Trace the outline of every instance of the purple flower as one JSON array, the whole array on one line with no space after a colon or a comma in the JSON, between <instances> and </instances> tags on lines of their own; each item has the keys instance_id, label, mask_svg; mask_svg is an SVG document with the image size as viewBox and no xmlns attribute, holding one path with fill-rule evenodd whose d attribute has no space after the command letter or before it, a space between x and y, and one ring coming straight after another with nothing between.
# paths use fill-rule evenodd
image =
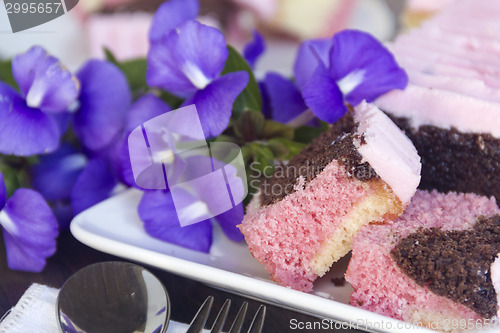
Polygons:
<instances>
[{"instance_id":1,"label":"purple flower","mask_svg":"<svg viewBox=\"0 0 500 333\"><path fill-rule=\"evenodd\" d=\"M2 227L4 240L6 248L8 267L14 270L20 270L34 272L39 272L44 268L47 258L54 254L56 250L56 239L58 235L58 227L57 222L50 208L39 193L29 189L17 189L9 199L6 199L5 185L3 181L3 177L0 173L0 224Z\"/></svg>"},{"instance_id":2,"label":"purple flower","mask_svg":"<svg viewBox=\"0 0 500 333\"><path fill-rule=\"evenodd\" d=\"M40 161L31 168L30 174L32 187L45 197L49 201L68 199L73 186L79 174L86 165L87 159L84 155L68 144L63 144L58 150L51 154L41 156Z\"/></svg>"},{"instance_id":3,"label":"purple flower","mask_svg":"<svg viewBox=\"0 0 500 333\"><path fill-rule=\"evenodd\" d=\"M115 138L121 134L124 124L126 112L131 103L131 94L127 79L121 70L109 62L98 60L90 60L78 71L77 76L81 83L81 92L79 98L79 106L73 118L74 129L82 145L87 149L91 151L99 151L110 145Z\"/></svg>"},{"instance_id":4,"label":"purple flower","mask_svg":"<svg viewBox=\"0 0 500 333\"><path fill-rule=\"evenodd\" d=\"M354 30L345 30L333 36L333 44L329 53L329 63L321 60L312 75L303 88L302 93L306 103L317 117L327 122L333 123L342 117L347 110L344 100L351 105L355 106L364 100L371 102L381 95L393 89L404 89L408 82L408 78L404 70L398 66L392 54L379 42L369 34ZM320 53L316 56L321 59Z\"/></svg>"},{"instance_id":5,"label":"purple flower","mask_svg":"<svg viewBox=\"0 0 500 333\"><path fill-rule=\"evenodd\" d=\"M0 210L4 207L6 200L7 196L7 192L2 173L0 173Z\"/></svg>"},{"instance_id":6,"label":"purple flower","mask_svg":"<svg viewBox=\"0 0 500 333\"><path fill-rule=\"evenodd\" d=\"M261 91L264 103L263 112L266 116L276 121L284 123L289 123L297 117L305 112L308 108L301 94L301 90L305 84L309 79L320 61L317 56L328 64L328 54L332 44L332 39L317 39L315 40L307 40L301 43L298 50L294 66L294 74L295 82L277 73L272 72L268 72L263 80L260 84ZM313 119L309 121L304 121L304 123L313 126L317 125L317 120ZM315 51L311 50L312 47Z\"/></svg>"},{"instance_id":7,"label":"purple flower","mask_svg":"<svg viewBox=\"0 0 500 333\"><path fill-rule=\"evenodd\" d=\"M196 214L200 213L200 202L188 192L184 193L181 207L175 206L170 192L160 191L149 191L144 193L144 195L138 207L138 212L141 219L144 223L144 227L148 234L154 237L188 248L199 251L208 253L212 242L212 225L210 219L184 227L181 228L177 213L180 211L184 211L189 214ZM235 241L240 241L244 238L236 227L243 220L243 206L241 204L228 211L213 218L219 223L226 236Z\"/></svg>"},{"instance_id":8,"label":"purple flower","mask_svg":"<svg viewBox=\"0 0 500 333\"><path fill-rule=\"evenodd\" d=\"M34 46L25 53L15 56L12 60L12 73L19 87L21 94L26 100L27 106L38 109L45 112L63 112L71 105L78 95L79 89L79 84L75 77L55 57L51 56L42 48L38 46Z\"/></svg>"},{"instance_id":9,"label":"purple flower","mask_svg":"<svg viewBox=\"0 0 500 333\"><path fill-rule=\"evenodd\" d=\"M117 183L115 178L110 169L107 161L100 159L92 159L87 164L83 170L78 176L71 192L71 203L74 215L76 215L90 207L110 197Z\"/></svg>"},{"instance_id":10,"label":"purple flower","mask_svg":"<svg viewBox=\"0 0 500 333\"><path fill-rule=\"evenodd\" d=\"M184 22L195 19L198 15L199 11L199 4L198 0L170 0L163 3L157 10L153 18L149 34L149 38L152 43L160 42L164 33L174 28Z\"/></svg>"},{"instance_id":11,"label":"purple flower","mask_svg":"<svg viewBox=\"0 0 500 333\"><path fill-rule=\"evenodd\" d=\"M270 72L265 75L262 85L267 95L269 105L271 112L271 116L273 120L283 123L287 123L304 112L307 108L303 99L300 91L292 81L277 73Z\"/></svg>"},{"instance_id":12,"label":"purple flower","mask_svg":"<svg viewBox=\"0 0 500 333\"><path fill-rule=\"evenodd\" d=\"M166 32L162 37L160 41L152 44L148 57L147 81L150 86L160 87L175 94L186 98L183 106L192 104L196 105L206 138L213 137L222 133L228 126L234 101L247 85L249 78L248 72L235 72L220 76L229 53L222 33L217 29L203 25L195 21L187 21Z\"/></svg>"},{"instance_id":13,"label":"purple flower","mask_svg":"<svg viewBox=\"0 0 500 333\"><path fill-rule=\"evenodd\" d=\"M302 90L304 86L311 77L319 63L321 61L328 67L330 63L329 56L330 50L333 44L333 38L328 38L324 39L314 39L303 41L299 47L293 68L295 81L299 89Z\"/></svg>"},{"instance_id":14,"label":"purple flower","mask_svg":"<svg viewBox=\"0 0 500 333\"><path fill-rule=\"evenodd\" d=\"M212 153L213 157L197 155L184 157L185 164L181 171L181 182L169 181L170 191L146 191L138 207L139 215L148 234L154 237L202 252L209 252L212 241L212 230L211 219L217 221L228 238L237 242L243 240L242 234L236 227L243 219L243 207L241 203L246 187L241 178L237 177L237 168L215 159L219 154L215 143ZM213 170L221 170L223 167L225 171L225 178L221 179Z\"/></svg>"},{"instance_id":15,"label":"purple flower","mask_svg":"<svg viewBox=\"0 0 500 333\"><path fill-rule=\"evenodd\" d=\"M254 68L257 61L266 49L265 41L262 35L255 29L253 32L253 40L246 44L243 50L243 55L251 67Z\"/></svg>"},{"instance_id":16,"label":"purple flower","mask_svg":"<svg viewBox=\"0 0 500 333\"><path fill-rule=\"evenodd\" d=\"M58 146L61 133L58 123L52 115L66 111L71 104L76 100L79 92L79 84L77 79L55 58L47 54L46 50L36 46L12 59L12 73L20 89L20 93L5 83L0 82L0 153L27 156L46 153L55 150Z\"/></svg>"},{"instance_id":17,"label":"purple flower","mask_svg":"<svg viewBox=\"0 0 500 333\"><path fill-rule=\"evenodd\" d=\"M165 103L159 98L152 94L145 94L136 101L132 105L127 112L124 130L125 135L120 148L120 158L119 162L120 166L120 176L123 182L129 186L137 187L133 174L132 169L129 152L128 139L129 134L137 127L145 122L171 110L170 106Z\"/></svg>"},{"instance_id":18,"label":"purple flower","mask_svg":"<svg viewBox=\"0 0 500 333\"><path fill-rule=\"evenodd\" d=\"M41 194L49 203L59 223L60 229L64 230L68 229L70 221L74 217L70 203L70 197L72 189L79 175L84 168L87 162L87 157L68 144L63 144L53 153L41 156L39 162L31 167L30 174L32 187Z\"/></svg>"}]
</instances>

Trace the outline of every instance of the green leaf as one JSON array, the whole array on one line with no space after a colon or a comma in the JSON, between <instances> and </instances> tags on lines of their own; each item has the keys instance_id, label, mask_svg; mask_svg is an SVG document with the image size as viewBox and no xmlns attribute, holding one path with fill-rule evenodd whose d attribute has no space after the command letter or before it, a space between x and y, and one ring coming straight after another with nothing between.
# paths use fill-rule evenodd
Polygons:
<instances>
[{"instance_id":1,"label":"green leaf","mask_svg":"<svg viewBox=\"0 0 500 333\"><path fill-rule=\"evenodd\" d=\"M265 125L265 119L262 113L252 110L248 110L243 112L236 121L234 121L233 127L235 135L240 138L246 142L254 141L258 139Z\"/></svg>"},{"instance_id":2,"label":"green leaf","mask_svg":"<svg viewBox=\"0 0 500 333\"><path fill-rule=\"evenodd\" d=\"M173 109L175 109L179 108L184 101L185 100L181 98L166 91L160 89L159 93L159 97L165 102Z\"/></svg>"},{"instance_id":3,"label":"green leaf","mask_svg":"<svg viewBox=\"0 0 500 333\"><path fill-rule=\"evenodd\" d=\"M266 121L261 132L261 139L268 139L276 137L279 137L291 140L294 138L294 129L282 123L277 122L270 120L266 120Z\"/></svg>"},{"instance_id":4,"label":"green leaf","mask_svg":"<svg viewBox=\"0 0 500 333\"><path fill-rule=\"evenodd\" d=\"M241 147L242 156L245 164L246 165L250 164L251 161L253 157L253 151L251 146L247 144ZM247 171L249 171L248 169Z\"/></svg>"},{"instance_id":5,"label":"green leaf","mask_svg":"<svg viewBox=\"0 0 500 333\"><path fill-rule=\"evenodd\" d=\"M119 62L118 61L112 52L112 51L105 47L103 47L103 50L105 54L106 60L118 66L119 66Z\"/></svg>"},{"instance_id":6,"label":"green leaf","mask_svg":"<svg viewBox=\"0 0 500 333\"><path fill-rule=\"evenodd\" d=\"M274 156L279 159L288 159L286 158L290 155L290 151L287 146L287 145L278 138L274 138L269 140L268 143L270 149L273 153Z\"/></svg>"},{"instance_id":7,"label":"green leaf","mask_svg":"<svg viewBox=\"0 0 500 333\"><path fill-rule=\"evenodd\" d=\"M262 107L261 93L256 79L250 66L244 58L232 46L228 45L229 56L226 61L225 66L222 72L222 75L232 72L245 71L249 74L249 82L244 90L236 99L233 105L233 115L237 117L244 111L249 110L261 111Z\"/></svg>"},{"instance_id":8,"label":"green leaf","mask_svg":"<svg viewBox=\"0 0 500 333\"><path fill-rule=\"evenodd\" d=\"M8 60L0 61L0 81L1 81L8 84L18 90L18 86L12 74L11 64L11 60L10 59Z\"/></svg>"},{"instance_id":9,"label":"green leaf","mask_svg":"<svg viewBox=\"0 0 500 333\"><path fill-rule=\"evenodd\" d=\"M273 174L274 170L274 162L275 158L273 153L271 149L264 145L257 143L251 143L252 150L253 154L253 161L250 167L255 170L259 170L264 176L269 177Z\"/></svg>"},{"instance_id":10,"label":"green leaf","mask_svg":"<svg viewBox=\"0 0 500 333\"><path fill-rule=\"evenodd\" d=\"M16 190L21 187L21 179L20 179L23 173L19 172L20 171L8 165L3 163L0 160L0 172L2 173L4 181L7 191L7 195L8 197L12 195L15 191Z\"/></svg>"},{"instance_id":11,"label":"green leaf","mask_svg":"<svg viewBox=\"0 0 500 333\"><path fill-rule=\"evenodd\" d=\"M328 124L324 122L322 122L320 127L302 126L298 128L295 130L294 141L308 144L309 143L315 138L319 136L322 132L325 132L328 128Z\"/></svg>"},{"instance_id":12,"label":"green leaf","mask_svg":"<svg viewBox=\"0 0 500 333\"><path fill-rule=\"evenodd\" d=\"M139 59L135 59L123 62L118 65L123 72L127 78L131 89L135 94L137 94L148 90L148 87L146 81L147 60L144 57Z\"/></svg>"},{"instance_id":13,"label":"green leaf","mask_svg":"<svg viewBox=\"0 0 500 333\"><path fill-rule=\"evenodd\" d=\"M280 159L287 160L296 155L306 146L306 144L289 140L282 138L273 138L268 141L268 144L275 157Z\"/></svg>"},{"instance_id":14,"label":"green leaf","mask_svg":"<svg viewBox=\"0 0 500 333\"><path fill-rule=\"evenodd\" d=\"M106 58L106 60L110 62L115 65L123 72L127 79L131 90L134 96L137 97L149 89L146 82L147 58L142 58L134 59L122 62L119 62L114 55L108 48L103 48Z\"/></svg>"}]
</instances>

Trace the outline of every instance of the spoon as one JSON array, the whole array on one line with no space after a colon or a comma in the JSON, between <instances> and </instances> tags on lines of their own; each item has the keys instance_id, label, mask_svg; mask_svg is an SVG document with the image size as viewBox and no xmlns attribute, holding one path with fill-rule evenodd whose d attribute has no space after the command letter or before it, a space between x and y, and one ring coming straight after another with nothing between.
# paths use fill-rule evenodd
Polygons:
<instances>
[{"instance_id":1,"label":"spoon","mask_svg":"<svg viewBox=\"0 0 500 333\"><path fill-rule=\"evenodd\" d=\"M141 266L125 262L104 262L91 265L84 268L76 273L66 281L59 293L57 301L57 311L60 328L62 333L162 333L166 332L170 315L170 303L167 291L159 280L151 273Z\"/></svg>"}]
</instances>

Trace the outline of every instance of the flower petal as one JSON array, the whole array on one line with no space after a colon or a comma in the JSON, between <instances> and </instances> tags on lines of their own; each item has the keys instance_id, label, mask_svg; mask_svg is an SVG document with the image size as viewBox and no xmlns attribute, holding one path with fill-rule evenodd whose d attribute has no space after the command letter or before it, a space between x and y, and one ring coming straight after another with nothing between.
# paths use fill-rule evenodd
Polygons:
<instances>
[{"instance_id":1,"label":"flower petal","mask_svg":"<svg viewBox=\"0 0 500 333\"><path fill-rule=\"evenodd\" d=\"M34 272L39 272L43 270L47 258L54 254L56 250L56 239L58 235L58 224L51 210L41 195L33 190L27 189L18 189L9 199L4 208L0 213L0 223L3 228L3 234L6 247L8 265L10 269Z\"/></svg>"},{"instance_id":2,"label":"flower petal","mask_svg":"<svg viewBox=\"0 0 500 333\"><path fill-rule=\"evenodd\" d=\"M368 33L354 30L346 30L336 34L333 38L333 46L330 53L330 72L332 76L339 84L340 88L346 96L346 100L351 104L355 106L364 100L371 102L381 95L393 89L404 89L408 82L408 78L404 70L398 66L393 55L381 43Z\"/></svg>"},{"instance_id":3,"label":"flower petal","mask_svg":"<svg viewBox=\"0 0 500 333\"><path fill-rule=\"evenodd\" d=\"M160 87L175 94L182 96L194 92L198 89L202 89L219 76L225 64L228 54L227 46L223 34L215 28L204 25L196 21L187 21L164 35L161 41L152 45L148 57L148 67L146 75L148 85Z\"/></svg>"},{"instance_id":4,"label":"flower petal","mask_svg":"<svg viewBox=\"0 0 500 333\"><path fill-rule=\"evenodd\" d=\"M156 96L150 93L149 93L142 96L134 102L128 110L126 115L125 126L125 132L128 133L135 129L136 127L153 118L160 115L172 110L171 107Z\"/></svg>"},{"instance_id":5,"label":"flower petal","mask_svg":"<svg viewBox=\"0 0 500 333\"><path fill-rule=\"evenodd\" d=\"M92 60L87 62L77 74L82 85L80 99L80 107L74 118L74 125L75 131L81 142L85 147L91 150L100 150L109 144L117 134L123 128L126 111L130 105L131 101L131 95L127 80L123 73L114 65L106 61Z\"/></svg>"},{"instance_id":6,"label":"flower petal","mask_svg":"<svg viewBox=\"0 0 500 333\"><path fill-rule=\"evenodd\" d=\"M71 190L78 176L85 166L87 161L84 155L78 152L68 144L61 146L58 150L51 154L41 156L39 163L33 166L30 171L32 187L43 195L46 200L61 200L70 198Z\"/></svg>"},{"instance_id":7,"label":"flower petal","mask_svg":"<svg viewBox=\"0 0 500 333\"><path fill-rule=\"evenodd\" d=\"M97 152L87 153L87 156L92 159L96 158L104 160L107 164L110 172L118 181L122 181L121 177L122 173L122 165L121 161L122 147L123 143L125 140L122 133L119 133L112 141L110 145L107 146L103 149Z\"/></svg>"},{"instance_id":8,"label":"flower petal","mask_svg":"<svg viewBox=\"0 0 500 333\"><path fill-rule=\"evenodd\" d=\"M4 83L0 82L0 153L9 155L28 156L45 153L53 151L58 147L60 134L56 121L49 115L44 113L37 109L30 108L26 105L24 100L16 93L14 89Z\"/></svg>"},{"instance_id":9,"label":"flower petal","mask_svg":"<svg viewBox=\"0 0 500 333\"><path fill-rule=\"evenodd\" d=\"M80 174L77 179L71 193L71 202L74 214L76 215L88 208L108 198L111 194L116 184L116 181L109 169L107 163L101 159L94 159L89 161L85 168Z\"/></svg>"},{"instance_id":10,"label":"flower petal","mask_svg":"<svg viewBox=\"0 0 500 333\"><path fill-rule=\"evenodd\" d=\"M165 32L166 32L189 20L193 20L198 16L199 10L199 4L198 0L170 0L161 4L154 15L149 33L149 37L151 44L160 41Z\"/></svg>"},{"instance_id":11,"label":"flower petal","mask_svg":"<svg viewBox=\"0 0 500 333\"><path fill-rule=\"evenodd\" d=\"M133 187L137 187L134 176L131 163L128 142L128 140L123 140L121 151L119 157L121 174L119 176L120 180L128 186Z\"/></svg>"},{"instance_id":12,"label":"flower petal","mask_svg":"<svg viewBox=\"0 0 500 333\"><path fill-rule=\"evenodd\" d=\"M330 64L329 57L329 53L333 43L332 38L328 38L326 39L314 39L303 41L299 47L294 66L294 77L298 87L302 90L305 85L312 75L318 64L317 55L327 68Z\"/></svg>"},{"instance_id":13,"label":"flower petal","mask_svg":"<svg viewBox=\"0 0 500 333\"><path fill-rule=\"evenodd\" d=\"M262 112L267 120L272 118L272 110L270 98L268 93L266 85L264 81L260 81L258 82L260 93L261 93L262 103Z\"/></svg>"},{"instance_id":14,"label":"flower petal","mask_svg":"<svg viewBox=\"0 0 500 333\"><path fill-rule=\"evenodd\" d=\"M65 200L58 201L50 202L50 206L56 219L58 222L60 232L64 232L69 230L70 224L74 216L72 207L69 201Z\"/></svg>"},{"instance_id":15,"label":"flower petal","mask_svg":"<svg viewBox=\"0 0 500 333\"><path fill-rule=\"evenodd\" d=\"M197 92L194 96L183 103L183 106L195 104L198 112L203 130L206 138L215 137L222 133L228 126L233 104L238 95L241 93L248 83L249 77L247 72L242 71L229 73L215 80L203 90Z\"/></svg>"},{"instance_id":16,"label":"flower petal","mask_svg":"<svg viewBox=\"0 0 500 333\"><path fill-rule=\"evenodd\" d=\"M156 238L194 250L208 253L212 242L212 224L208 220L194 224L181 228L170 192L158 191L145 192L138 208L138 212L141 219L144 223L144 227L147 233ZM187 195L186 201L195 200Z\"/></svg>"},{"instance_id":17,"label":"flower petal","mask_svg":"<svg viewBox=\"0 0 500 333\"><path fill-rule=\"evenodd\" d=\"M193 203L192 207L197 207L196 214L189 214L183 213L183 217L179 215L179 221L181 225L187 225L219 215L233 208L233 204L238 204L242 202L246 194L242 179L238 177L236 168L230 164L226 165L223 161L217 161L215 157L199 155L185 158L185 168L179 183L169 181L172 197L179 213L178 203L186 200L183 197L186 192L192 196ZM212 154L218 155L224 151L217 152L216 150L227 150L222 147L217 147L217 143L211 143ZM212 164L214 167L215 172L212 172Z\"/></svg>"},{"instance_id":18,"label":"flower petal","mask_svg":"<svg viewBox=\"0 0 500 333\"><path fill-rule=\"evenodd\" d=\"M255 68L255 64L256 62L265 50L266 46L265 45L265 41L262 35L256 30L253 30L253 40L246 44L243 50L243 55L244 57L252 68Z\"/></svg>"},{"instance_id":19,"label":"flower petal","mask_svg":"<svg viewBox=\"0 0 500 333\"><path fill-rule=\"evenodd\" d=\"M3 176L3 175L0 171L0 210L2 210L5 204L7 195L7 192Z\"/></svg>"},{"instance_id":20,"label":"flower petal","mask_svg":"<svg viewBox=\"0 0 500 333\"><path fill-rule=\"evenodd\" d=\"M215 217L215 220L218 222L226 236L230 239L236 242L242 241L244 237L240 231L236 226L242 222L244 215L243 204L239 204L232 209L225 212Z\"/></svg>"},{"instance_id":21,"label":"flower petal","mask_svg":"<svg viewBox=\"0 0 500 333\"><path fill-rule=\"evenodd\" d=\"M269 72L265 77L264 81L272 110L272 118L278 122L285 123L293 119L307 109L307 107L300 92L293 82L276 73Z\"/></svg>"},{"instance_id":22,"label":"flower petal","mask_svg":"<svg viewBox=\"0 0 500 333\"><path fill-rule=\"evenodd\" d=\"M344 102L342 93L326 68L321 64L319 64L312 76L302 90L302 94L306 104L318 118L326 122L333 123L340 119L347 111L347 109Z\"/></svg>"},{"instance_id":23,"label":"flower petal","mask_svg":"<svg viewBox=\"0 0 500 333\"><path fill-rule=\"evenodd\" d=\"M16 56L12 60L12 73L23 95L26 99L27 105L33 108L37 108L47 112L59 112L66 111L69 106L76 100L79 92L79 83L73 74L60 63L58 59L48 54L42 47L34 46L24 53Z\"/></svg>"},{"instance_id":24,"label":"flower petal","mask_svg":"<svg viewBox=\"0 0 500 333\"><path fill-rule=\"evenodd\" d=\"M63 135L66 133L69 127L72 118L72 114L68 112L60 112L62 113L51 114L52 117L56 122L59 129L59 132Z\"/></svg>"},{"instance_id":25,"label":"flower petal","mask_svg":"<svg viewBox=\"0 0 500 333\"><path fill-rule=\"evenodd\" d=\"M149 93L144 95L134 102L127 112L126 116L124 132L125 134L118 144L116 153L116 157L112 162L112 164L117 173L116 173L120 180L129 186L137 186L134 179L129 153L128 138L131 132L137 127L145 122L171 110L170 106L154 95Z\"/></svg>"}]
</instances>

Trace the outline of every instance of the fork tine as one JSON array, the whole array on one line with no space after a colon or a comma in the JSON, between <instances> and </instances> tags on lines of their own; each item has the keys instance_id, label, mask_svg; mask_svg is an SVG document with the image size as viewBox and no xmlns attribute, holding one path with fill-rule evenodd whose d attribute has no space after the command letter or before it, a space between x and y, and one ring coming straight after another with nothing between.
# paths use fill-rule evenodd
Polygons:
<instances>
[{"instance_id":1,"label":"fork tine","mask_svg":"<svg viewBox=\"0 0 500 333\"><path fill-rule=\"evenodd\" d=\"M248 331L248 333L261 333L264 323L266 312L266 307L263 305L261 305L258 310L253 319Z\"/></svg>"},{"instance_id":2,"label":"fork tine","mask_svg":"<svg viewBox=\"0 0 500 333\"><path fill-rule=\"evenodd\" d=\"M210 332L213 333L219 333L222 329L226 320L231 303L230 299L227 299L218 314L216 319Z\"/></svg>"},{"instance_id":3,"label":"fork tine","mask_svg":"<svg viewBox=\"0 0 500 333\"><path fill-rule=\"evenodd\" d=\"M232 325L230 331L227 333L239 333L242 327L247 310L248 306L248 302L244 302L239 311L235 320Z\"/></svg>"},{"instance_id":4,"label":"fork tine","mask_svg":"<svg viewBox=\"0 0 500 333\"><path fill-rule=\"evenodd\" d=\"M198 333L202 332L203 329L207 320L213 303L214 298L213 296L209 296L200 308L190 324L188 329L185 333Z\"/></svg>"}]
</instances>

